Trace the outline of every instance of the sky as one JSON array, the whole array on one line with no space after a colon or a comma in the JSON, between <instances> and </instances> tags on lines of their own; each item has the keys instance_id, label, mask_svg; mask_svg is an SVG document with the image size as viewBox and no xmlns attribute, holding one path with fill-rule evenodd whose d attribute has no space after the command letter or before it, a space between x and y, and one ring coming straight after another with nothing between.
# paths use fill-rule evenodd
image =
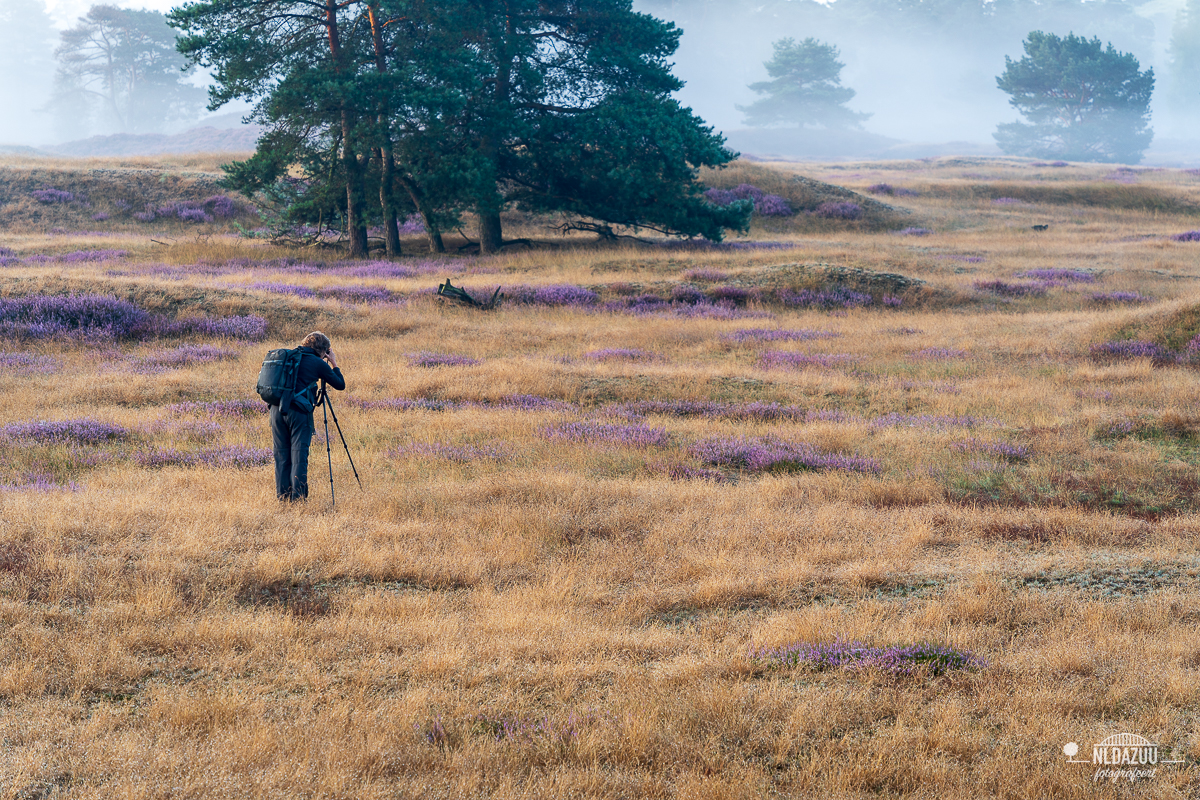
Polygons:
<instances>
[{"instance_id":1,"label":"sky","mask_svg":"<svg viewBox=\"0 0 1200 800\"><path fill-rule=\"evenodd\" d=\"M860 42L844 30L815 31L840 47L845 65L841 80L858 93L850 107L872 115L864 127L870 134L908 142L972 142L991 147L996 124L1017 119L1005 95L995 87L995 77L1003 68L1003 53L1020 57L1020 35L983 56L948 39L934 48L888 31L877 31ZM744 128L744 115L736 108L756 99L747 84L766 78L763 62L771 55L771 42L787 35L800 39L815 32L796 29L795 18L758 13L768 6L742 5L740 13L716 13L703 9L729 8L719 0L634 0L635 8L677 21L685 32L674 61L676 74L687 83L679 98L707 122L725 133ZM1160 134L1181 136L1195 127L1196 119L1174 119L1159 106L1172 19L1188 0L1149 0L1138 5L1137 14L1154 23L1154 41L1139 54L1143 68L1154 64L1159 81L1153 125ZM0 143L51 144L47 118L29 112L29 123L0 120ZM43 0L59 30L69 27L98 0ZM166 12L184 0L106 0L118 6ZM0 85L0 100L7 89Z\"/></svg>"},{"instance_id":2,"label":"sky","mask_svg":"<svg viewBox=\"0 0 1200 800\"><path fill-rule=\"evenodd\" d=\"M53 19L56 26L60 28L66 28L73 25L77 18L86 13L87 9L96 4L98 0L45 0L45 4ZM109 4L123 8L155 10L164 13L173 7L180 4L179 0L137 0L133 2L118 0L109 0Z\"/></svg>"}]
</instances>

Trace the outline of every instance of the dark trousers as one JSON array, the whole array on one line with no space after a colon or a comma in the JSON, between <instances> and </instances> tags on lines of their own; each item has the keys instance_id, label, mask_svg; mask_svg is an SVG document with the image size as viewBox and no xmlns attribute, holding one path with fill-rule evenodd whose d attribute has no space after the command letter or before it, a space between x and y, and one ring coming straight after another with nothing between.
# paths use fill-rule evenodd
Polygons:
<instances>
[{"instance_id":1,"label":"dark trousers","mask_svg":"<svg viewBox=\"0 0 1200 800\"><path fill-rule=\"evenodd\" d=\"M314 432L313 415L291 411L282 414L279 406L271 406L269 413L272 435L278 498L288 500L306 499L308 495L308 461L309 451Z\"/></svg>"}]
</instances>

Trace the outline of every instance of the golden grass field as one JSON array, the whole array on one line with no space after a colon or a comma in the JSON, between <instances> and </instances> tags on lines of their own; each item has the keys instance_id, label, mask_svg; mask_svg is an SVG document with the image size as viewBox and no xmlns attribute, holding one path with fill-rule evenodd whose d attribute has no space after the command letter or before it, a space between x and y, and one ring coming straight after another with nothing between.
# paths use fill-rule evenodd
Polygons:
<instances>
[{"instance_id":1,"label":"golden grass field","mask_svg":"<svg viewBox=\"0 0 1200 800\"><path fill-rule=\"evenodd\" d=\"M556 238L537 220L513 217L508 231L546 242L488 259L452 256L430 263L420 236L405 241L413 277L351 276L335 251L287 251L232 236L217 224L77 222L71 212L0 194L0 296L108 294L170 319L258 314L269 322L262 341L187 334L133 339L4 336L0 444L0 797L984 798L1200 797L1200 403L1194 366L1093 352L1108 340L1143 340L1181 354L1200 327L1200 244L1170 237L1200 227L1200 177L1176 170L1117 173L1109 166L1038 167L1016 159L736 166L707 178L712 185L754 184L802 203L793 173L860 191L883 182L918 194L873 197L893 207L857 223L803 215L757 221L748 241L779 241L777 249L681 249ZM349 385L334 406L364 485L360 492L331 424L336 507L332 507L319 411L307 504L279 505L270 466L214 466L182 457L225 446L270 447L265 414L212 415L203 402L250 400L262 355L316 329L329 333ZM841 642L883 647L929 643L975 654L975 669L820 668L754 656L765 649ZM769 437L875 463L874 472L705 464L699 444L720 437ZM484 313L421 294L448 277L468 287L575 285L598 293L593 307L508 304ZM1068 741L1089 761L1092 745L1123 731L1147 737L1174 763L1135 783L1093 781L1093 765L1066 763ZM681 285L758 289L724 317L597 310L641 291L667 295ZM24 423L83 419L122 427L124 435L102 443L21 438ZM0 171L67 190L75 170L124 168L128 163L6 161ZM838 288L875 293L867 308L790 307L764 291ZM655 443L554 438L573 424L651 429ZM351 303L319 290L346 286L388 288L399 302ZM651 400L719 404L727 412L628 411ZM821 332L821 337L767 342L729 336L745 329ZM411 367L418 352L470 357L475 365ZM197 158L132 166L214 172L220 160ZM1091 277L1039 283L1016 274L1035 269L1075 270ZM56 258L84 249L124 249L127 255L87 263ZM793 409L785 420L742 413L754 402ZM220 347L219 360L186 361L179 348ZM1138 292L1145 302L1096 302L1091 294ZM314 297L250 287L253 283L307 287ZM883 306L880 285L902 305Z\"/></svg>"}]
</instances>

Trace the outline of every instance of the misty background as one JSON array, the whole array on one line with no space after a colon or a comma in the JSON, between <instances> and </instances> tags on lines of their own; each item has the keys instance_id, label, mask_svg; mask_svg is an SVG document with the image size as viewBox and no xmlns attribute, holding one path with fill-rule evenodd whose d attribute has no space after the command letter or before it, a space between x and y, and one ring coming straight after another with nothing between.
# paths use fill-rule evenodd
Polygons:
<instances>
[{"instance_id":1,"label":"misty background","mask_svg":"<svg viewBox=\"0 0 1200 800\"><path fill-rule=\"evenodd\" d=\"M734 148L750 154L795 157L909 157L946 154L1000 154L991 136L998 124L1019 119L995 81L1005 68L1005 56L1021 58L1023 40L1031 30L1095 37L1137 57L1143 69L1153 66L1156 79L1152 110L1155 135L1146 163L1200 163L1200 0L838 0L825 4L809 0L635 0L635 9L675 22L684 31L674 72L687 83L678 98L726 136ZM55 88L55 52L63 32L94 4L88 0L0 0L0 65L7 80L0 84L0 145L24 145L53 151L66 142L117 134L175 134L201 125L235 129L245 109L226 107L214 115L198 107L190 117L126 130L102 115L49 107ZM785 37L818 39L840 48L841 83L857 92L847 107L871 115L859 130L832 132L816 128L748 128L738 107L758 99L747 85L768 78L763 62L772 56L772 43ZM177 0L112 3L126 9L170 10ZM207 76L193 73L185 82L202 87Z\"/></svg>"}]
</instances>

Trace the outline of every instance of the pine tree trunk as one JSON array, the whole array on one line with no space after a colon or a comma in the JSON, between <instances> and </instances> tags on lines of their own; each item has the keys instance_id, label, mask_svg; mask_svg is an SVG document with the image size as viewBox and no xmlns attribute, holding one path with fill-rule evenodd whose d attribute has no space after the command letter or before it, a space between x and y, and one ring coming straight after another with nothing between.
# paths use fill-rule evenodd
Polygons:
<instances>
[{"instance_id":1,"label":"pine tree trunk","mask_svg":"<svg viewBox=\"0 0 1200 800\"><path fill-rule=\"evenodd\" d=\"M351 257L364 258L368 255L366 229L363 223L364 197L362 174L357 156L352 145L352 127L349 109L343 104L341 111L342 143L342 160L346 175L346 190L347 194L346 213L347 233L349 237ZM337 17L338 7L337 0L325 0L326 28L331 56L336 70L340 72L342 59L339 25Z\"/></svg>"},{"instance_id":2,"label":"pine tree trunk","mask_svg":"<svg viewBox=\"0 0 1200 800\"><path fill-rule=\"evenodd\" d=\"M479 209L479 241L481 254L494 254L500 252L503 245L501 216L499 210L489 209Z\"/></svg>"},{"instance_id":3,"label":"pine tree trunk","mask_svg":"<svg viewBox=\"0 0 1200 800\"><path fill-rule=\"evenodd\" d=\"M401 255L401 245L398 230L397 216L393 194L394 157L390 148L390 142L387 142L387 147L382 151L381 164L380 202L383 210L385 234L385 252L388 257L397 257Z\"/></svg>"},{"instance_id":4,"label":"pine tree trunk","mask_svg":"<svg viewBox=\"0 0 1200 800\"><path fill-rule=\"evenodd\" d=\"M432 212L428 207L423 194L417 185L402 173L394 175L408 193L413 203L424 222L431 253L446 253L441 233L433 220Z\"/></svg>"},{"instance_id":5,"label":"pine tree trunk","mask_svg":"<svg viewBox=\"0 0 1200 800\"><path fill-rule=\"evenodd\" d=\"M431 253L436 253L441 254L446 252L441 232L434 227L430 222L428 218L422 215L424 219Z\"/></svg>"},{"instance_id":6,"label":"pine tree trunk","mask_svg":"<svg viewBox=\"0 0 1200 800\"><path fill-rule=\"evenodd\" d=\"M353 258L366 258L368 254L366 230L363 220L364 200L362 173L358 158L349 145L350 137L349 113L342 111L343 127L343 163L346 174L347 206L347 230L350 247L349 255Z\"/></svg>"},{"instance_id":7,"label":"pine tree trunk","mask_svg":"<svg viewBox=\"0 0 1200 800\"><path fill-rule=\"evenodd\" d=\"M383 139L383 147L376 152L380 155L381 168L380 201L383 213L385 233L385 252L388 257L399 257L401 252L398 230L396 207L394 201L394 184L393 177L395 170L394 154L389 129L389 109L382 102L377 119ZM368 15L376 61L377 71L381 74L386 74L387 69L379 16L378 0L368 3Z\"/></svg>"}]
</instances>

